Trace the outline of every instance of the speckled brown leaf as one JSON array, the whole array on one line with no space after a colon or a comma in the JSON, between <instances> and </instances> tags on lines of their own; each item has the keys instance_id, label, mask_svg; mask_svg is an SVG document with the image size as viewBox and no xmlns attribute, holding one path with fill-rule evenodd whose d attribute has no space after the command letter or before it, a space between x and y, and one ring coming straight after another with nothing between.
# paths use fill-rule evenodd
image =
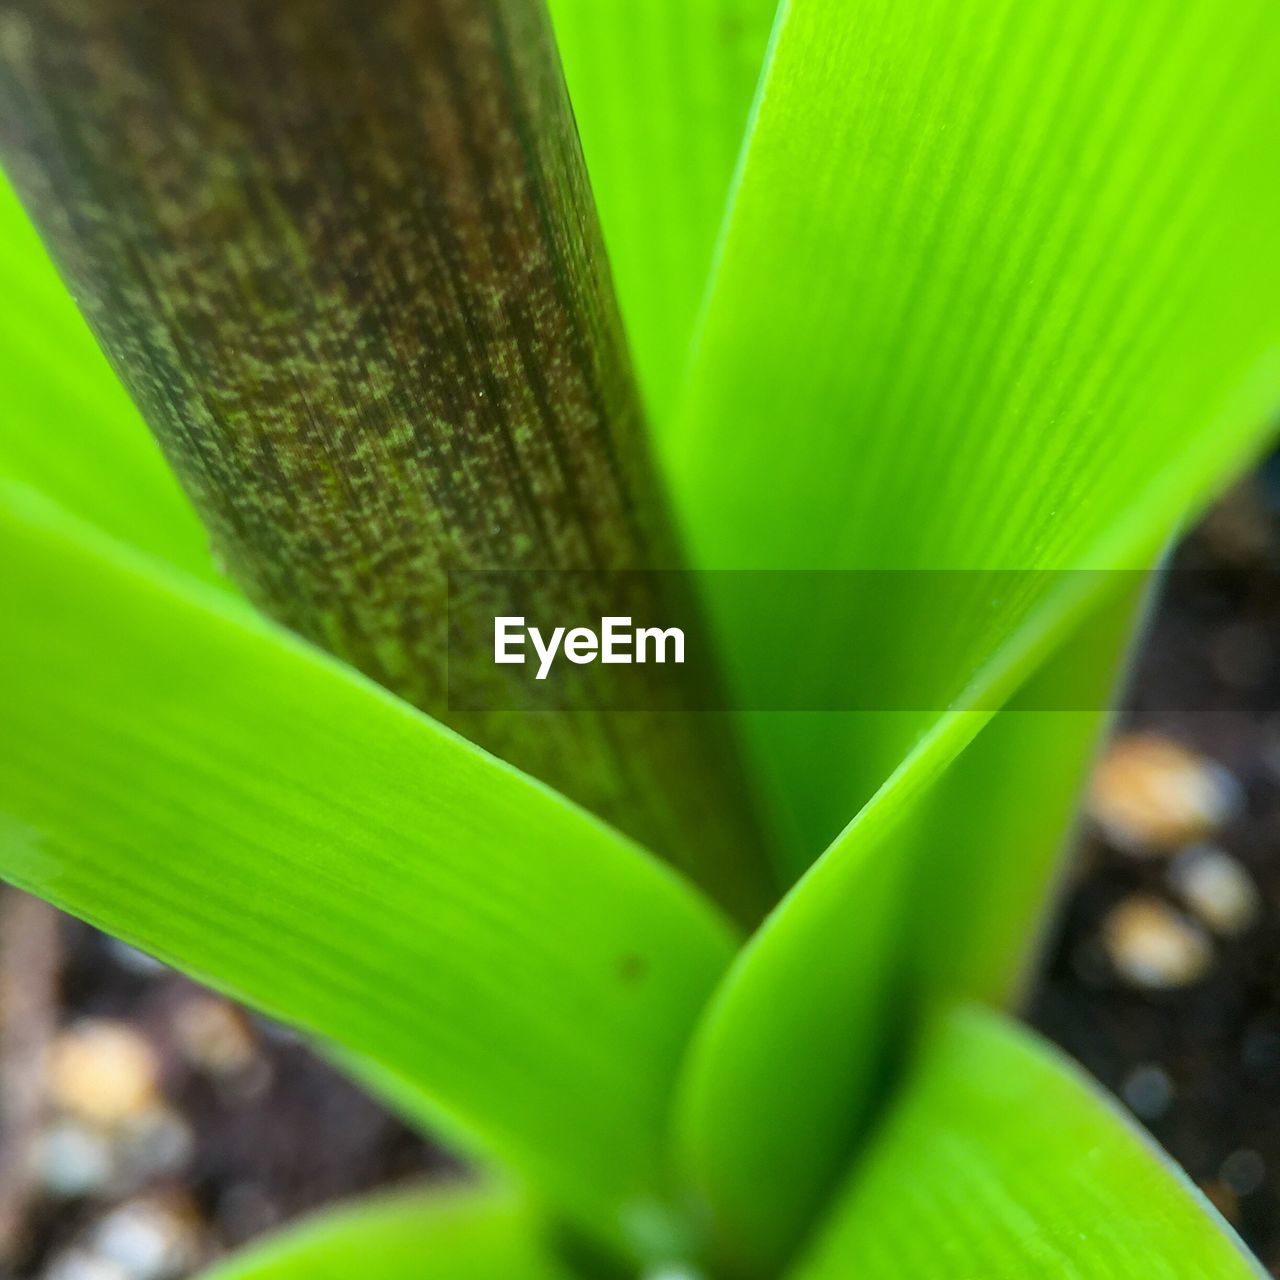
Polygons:
<instances>
[{"instance_id":1,"label":"speckled brown leaf","mask_svg":"<svg viewBox=\"0 0 1280 1280\"><path fill-rule=\"evenodd\" d=\"M330 0L268 6L248 0L15 0L0 7L0 107L5 163L101 341L203 515L226 570L262 608L403 696L613 820L750 915L760 902L761 862L724 725L713 715L583 712L449 716L445 696L446 571L451 568L614 569L676 566L678 556L652 466L572 119L542 4L533 0ZM591 613L594 601L578 577L561 604L570 624Z\"/></svg>"}]
</instances>

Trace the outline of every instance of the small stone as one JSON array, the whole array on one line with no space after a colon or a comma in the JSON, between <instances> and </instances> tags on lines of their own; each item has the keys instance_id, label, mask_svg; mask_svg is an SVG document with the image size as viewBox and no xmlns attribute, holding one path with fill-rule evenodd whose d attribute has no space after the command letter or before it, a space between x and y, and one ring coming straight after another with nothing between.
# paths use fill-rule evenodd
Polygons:
<instances>
[{"instance_id":1,"label":"small stone","mask_svg":"<svg viewBox=\"0 0 1280 1280\"><path fill-rule=\"evenodd\" d=\"M1167 1112L1174 1096L1173 1084L1167 1073L1159 1065L1143 1065L1131 1072L1122 1085L1121 1093L1125 1102L1135 1114L1143 1120L1152 1121L1159 1119Z\"/></svg>"},{"instance_id":2,"label":"small stone","mask_svg":"<svg viewBox=\"0 0 1280 1280\"><path fill-rule=\"evenodd\" d=\"M223 1236L233 1244L238 1244L275 1226L282 1217L280 1208L260 1186L251 1182L241 1182L233 1185L220 1196L217 1205L217 1217Z\"/></svg>"},{"instance_id":3,"label":"small stone","mask_svg":"<svg viewBox=\"0 0 1280 1280\"><path fill-rule=\"evenodd\" d=\"M68 1199L89 1195L102 1189L114 1177L115 1163L110 1145L100 1132L73 1121L60 1121L52 1124L42 1132L37 1142L34 1157L37 1176L42 1186L52 1195Z\"/></svg>"},{"instance_id":4,"label":"small stone","mask_svg":"<svg viewBox=\"0 0 1280 1280\"><path fill-rule=\"evenodd\" d=\"M131 1280L174 1280L197 1264L201 1254L199 1220L193 1206L183 1198L139 1198L112 1210L94 1228L90 1239L95 1252L115 1265Z\"/></svg>"},{"instance_id":5,"label":"small stone","mask_svg":"<svg viewBox=\"0 0 1280 1280\"><path fill-rule=\"evenodd\" d=\"M123 1022L100 1019L86 1019L59 1034L51 1047L48 1078L49 1097L59 1108L82 1119L108 1127L144 1111L156 1099L158 1072L156 1057L147 1041Z\"/></svg>"},{"instance_id":6,"label":"small stone","mask_svg":"<svg viewBox=\"0 0 1280 1280\"><path fill-rule=\"evenodd\" d=\"M1262 1187L1266 1179L1266 1167L1265 1162L1259 1153L1250 1149L1239 1149L1227 1156L1220 1169L1219 1174L1223 1182L1227 1184L1238 1198L1252 1194Z\"/></svg>"},{"instance_id":7,"label":"small stone","mask_svg":"<svg viewBox=\"0 0 1280 1280\"><path fill-rule=\"evenodd\" d=\"M1103 944L1117 973L1130 985L1153 990L1172 989L1187 986L1204 976L1212 961L1212 945L1202 929L1157 898L1135 895L1116 905L1102 922Z\"/></svg>"},{"instance_id":8,"label":"small stone","mask_svg":"<svg viewBox=\"0 0 1280 1280\"><path fill-rule=\"evenodd\" d=\"M239 1010L225 1001L213 996L198 995L183 1002L174 1015L174 1026L179 1048L185 1058L198 1069L215 1076L231 1074L241 1071L252 1065L257 1056L255 1041L247 1019Z\"/></svg>"},{"instance_id":9,"label":"small stone","mask_svg":"<svg viewBox=\"0 0 1280 1280\"><path fill-rule=\"evenodd\" d=\"M1220 848L1198 844L1180 854L1169 870L1169 882L1174 891L1190 911L1217 933L1228 936L1240 934L1258 921L1263 906L1258 889L1248 872L1237 860Z\"/></svg>"},{"instance_id":10,"label":"small stone","mask_svg":"<svg viewBox=\"0 0 1280 1280\"><path fill-rule=\"evenodd\" d=\"M155 1178L178 1173L188 1164L193 1154L194 1140L190 1127L182 1115L167 1105L160 1102L122 1124L117 1135L116 1147L120 1176L113 1182L113 1189L119 1194L126 1193Z\"/></svg>"},{"instance_id":11,"label":"small stone","mask_svg":"<svg viewBox=\"0 0 1280 1280\"><path fill-rule=\"evenodd\" d=\"M65 1250L54 1257L43 1274L43 1280L131 1280L128 1274L112 1261L79 1247Z\"/></svg>"},{"instance_id":12,"label":"small stone","mask_svg":"<svg viewBox=\"0 0 1280 1280\"><path fill-rule=\"evenodd\" d=\"M1170 740L1150 732L1124 735L1113 742L1094 771L1088 802L1089 812L1113 844L1129 852L1147 854L1173 851L1212 832L1240 810L1243 796L1238 781L1226 770Z\"/></svg>"}]
</instances>

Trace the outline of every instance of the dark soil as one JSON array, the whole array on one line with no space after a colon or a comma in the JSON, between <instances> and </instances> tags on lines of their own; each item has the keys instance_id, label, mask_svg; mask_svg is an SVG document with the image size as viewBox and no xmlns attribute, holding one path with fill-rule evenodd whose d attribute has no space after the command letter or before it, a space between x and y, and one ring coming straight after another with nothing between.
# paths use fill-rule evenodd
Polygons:
<instances>
[{"instance_id":1,"label":"dark soil","mask_svg":"<svg viewBox=\"0 0 1280 1280\"><path fill-rule=\"evenodd\" d=\"M1276 1274L1280 1276L1280 857L1280 577L1280 503L1272 466L1226 500L1182 546L1169 582L1150 627L1119 727L1160 733L1215 760L1235 774L1247 797L1246 810L1214 839L1252 872L1265 902L1262 919L1236 939L1215 941L1215 962L1207 978L1182 990L1153 993L1132 988L1111 968L1100 943L1099 924L1109 907L1136 891L1169 897L1166 859L1138 859L1112 846L1086 823L1077 865L1027 1016L1133 1106L1157 1138L1195 1178ZM286 1032L228 1007L238 1065L195 1060L177 1031L185 1009L209 999L199 987L69 919L61 925L59 1004L51 1019L63 1028L85 1018L119 1019L142 1034L156 1055L164 1105L186 1130L186 1151L155 1176L76 1194L32 1180L20 1244L7 1260L0 1256L0 1276L57 1276L70 1251L91 1249L95 1223L120 1202L160 1193L181 1196L196 1260L203 1264L254 1235L313 1208L392 1181L461 1175L447 1157L412 1134Z\"/></svg>"},{"instance_id":2,"label":"dark soil","mask_svg":"<svg viewBox=\"0 0 1280 1280\"><path fill-rule=\"evenodd\" d=\"M141 1033L155 1050L164 1102L189 1128L188 1156L156 1176L81 1196L59 1196L36 1184L25 1241L12 1273L20 1277L44 1276L49 1263L92 1238L94 1223L121 1200L177 1195L186 1207L193 1257L202 1266L245 1240L329 1202L396 1181L462 1176L460 1168L382 1109L288 1031L219 1000L243 1035L235 1040L243 1059L230 1068L218 1063L217 1027L206 1062L192 1061L177 1032L185 1009L207 1006L212 1000L201 987L69 917L62 921L63 938L60 1023L69 1026L84 1018L121 1020ZM0 1260L0 1278L9 1274Z\"/></svg>"},{"instance_id":3,"label":"dark soil","mask_svg":"<svg viewBox=\"0 0 1280 1280\"><path fill-rule=\"evenodd\" d=\"M1076 871L1029 1010L1029 1019L1133 1107L1163 1147L1189 1172L1274 1273L1280 1275L1280 545L1275 461L1224 501L1180 547L1140 655L1118 729L1157 732L1229 768L1244 789L1245 807L1212 841L1249 869L1262 895L1259 921L1236 938L1215 939L1215 963L1203 980L1180 990L1149 993L1127 985L1108 963L1099 940L1099 925L1108 908L1136 891L1168 897L1167 858L1137 858L1110 844L1086 822Z\"/></svg>"}]
</instances>

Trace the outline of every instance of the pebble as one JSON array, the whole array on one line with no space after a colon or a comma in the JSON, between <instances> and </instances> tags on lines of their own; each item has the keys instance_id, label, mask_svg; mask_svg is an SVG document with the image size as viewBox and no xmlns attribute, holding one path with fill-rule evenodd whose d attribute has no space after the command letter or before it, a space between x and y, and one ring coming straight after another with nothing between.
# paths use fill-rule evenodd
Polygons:
<instances>
[{"instance_id":1,"label":"pebble","mask_svg":"<svg viewBox=\"0 0 1280 1280\"><path fill-rule=\"evenodd\" d=\"M174 1014L174 1027L181 1053L196 1067L215 1075L238 1071L250 1064L256 1055L254 1040L246 1018L236 1009L225 1001L213 996L198 995L183 1001Z\"/></svg>"},{"instance_id":2,"label":"pebble","mask_svg":"<svg viewBox=\"0 0 1280 1280\"><path fill-rule=\"evenodd\" d=\"M1160 1066L1148 1064L1135 1068L1125 1080L1121 1089L1122 1097L1131 1110L1140 1118L1147 1121L1157 1120L1168 1111L1174 1096L1173 1084L1167 1072Z\"/></svg>"},{"instance_id":3,"label":"pebble","mask_svg":"<svg viewBox=\"0 0 1280 1280\"><path fill-rule=\"evenodd\" d=\"M281 1210L264 1189L252 1182L240 1182L231 1186L219 1197L216 1210L218 1223L224 1237L234 1243L239 1243L263 1232L276 1225L282 1217Z\"/></svg>"},{"instance_id":4,"label":"pebble","mask_svg":"<svg viewBox=\"0 0 1280 1280\"><path fill-rule=\"evenodd\" d=\"M259 1053L255 1034L248 1017L232 1004L215 996L200 994L185 1000L174 1013L174 1030L179 1050L189 1063L215 1081L222 1096L230 1102L241 1102L260 1097L270 1086L272 1075L269 1062Z\"/></svg>"},{"instance_id":5,"label":"pebble","mask_svg":"<svg viewBox=\"0 0 1280 1280\"><path fill-rule=\"evenodd\" d=\"M1114 845L1131 853L1146 854L1171 852L1209 834L1240 811L1243 801L1240 784L1228 770L1153 732L1122 735L1112 743L1095 769L1088 799L1089 813Z\"/></svg>"},{"instance_id":6,"label":"pebble","mask_svg":"<svg viewBox=\"0 0 1280 1280\"><path fill-rule=\"evenodd\" d=\"M1256 923L1262 912L1261 897L1253 879L1243 865L1222 849L1208 845L1195 845L1181 853L1169 868L1169 882L1173 890L1190 911L1217 933L1227 936L1238 935Z\"/></svg>"},{"instance_id":7,"label":"pebble","mask_svg":"<svg viewBox=\"0 0 1280 1280\"><path fill-rule=\"evenodd\" d=\"M194 1139L190 1126L181 1114L166 1104L159 1103L125 1122L114 1134L118 1176L113 1185L118 1194L130 1191L153 1179L178 1173L190 1162L194 1147Z\"/></svg>"},{"instance_id":8,"label":"pebble","mask_svg":"<svg viewBox=\"0 0 1280 1280\"><path fill-rule=\"evenodd\" d=\"M1130 985L1151 990L1174 989L1190 985L1205 975L1213 959L1212 943L1200 927L1157 898L1135 895L1122 901L1109 912L1102 924L1103 944L1116 971Z\"/></svg>"},{"instance_id":9,"label":"pebble","mask_svg":"<svg viewBox=\"0 0 1280 1280\"><path fill-rule=\"evenodd\" d=\"M75 1198L101 1191L113 1178L117 1169L111 1146L103 1134L76 1121L56 1121L43 1130L38 1139L34 1155L36 1176L47 1192L61 1198Z\"/></svg>"},{"instance_id":10,"label":"pebble","mask_svg":"<svg viewBox=\"0 0 1280 1280\"><path fill-rule=\"evenodd\" d=\"M1256 1151L1249 1149L1239 1149L1227 1156L1219 1171L1220 1178L1238 1198L1249 1195L1260 1189L1266 1180L1266 1166L1262 1156Z\"/></svg>"},{"instance_id":11,"label":"pebble","mask_svg":"<svg viewBox=\"0 0 1280 1280\"><path fill-rule=\"evenodd\" d=\"M199 1262L201 1251L199 1219L193 1206L182 1197L138 1198L114 1209L97 1223L90 1235L90 1244L96 1254L118 1267L129 1280L172 1280L187 1273Z\"/></svg>"},{"instance_id":12,"label":"pebble","mask_svg":"<svg viewBox=\"0 0 1280 1280\"><path fill-rule=\"evenodd\" d=\"M128 1274L113 1262L97 1255L84 1248L76 1247L61 1252L51 1261L43 1276L43 1280L131 1280Z\"/></svg>"},{"instance_id":13,"label":"pebble","mask_svg":"<svg viewBox=\"0 0 1280 1280\"><path fill-rule=\"evenodd\" d=\"M123 1022L101 1019L84 1019L58 1035L50 1048L48 1088L51 1101L64 1112L99 1125L111 1126L144 1112L157 1098L158 1066L155 1054L146 1040Z\"/></svg>"}]
</instances>

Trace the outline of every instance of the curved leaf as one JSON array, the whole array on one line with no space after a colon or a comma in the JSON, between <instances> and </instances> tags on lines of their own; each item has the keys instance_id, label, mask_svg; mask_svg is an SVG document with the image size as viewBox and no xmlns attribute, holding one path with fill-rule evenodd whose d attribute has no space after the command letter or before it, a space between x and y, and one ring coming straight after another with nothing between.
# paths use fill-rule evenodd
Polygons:
<instances>
[{"instance_id":1,"label":"curved leaf","mask_svg":"<svg viewBox=\"0 0 1280 1280\"><path fill-rule=\"evenodd\" d=\"M955 699L942 713L753 718L766 781L805 825L793 828L793 858L851 807L858 813L738 957L703 1022L687 1071L680 1146L724 1239L768 1271L813 1217L824 1180L843 1164L875 1080L895 1042L868 993L907 974L936 857L928 847L928 794L1008 697L1098 608L1114 571L1151 564L1176 522L1213 492L1264 438L1267 414L1280 400L1280 244L1268 229L1280 221L1280 173L1261 160L1280 146L1274 78L1280 67L1280 16L1270 4L1058 2L1048 4L791 0L776 41L709 309L689 403L681 501L701 562L716 565L952 569L951 594L885 613L876 636L860 637L859 658L911 650L946 674ZM1058 750L1050 733L1036 750L996 749L971 817L1014 789L1028 808L1063 813L1062 778L1034 772ZM957 954L934 949L905 991L946 987L951 967L985 994L1005 986L1014 956L970 932ZM808 617L795 619L794 660L819 671L848 660L851 639ZM751 619L721 618L739 678L772 657L751 650ZM963 569L1029 569L1028 590L991 602L986 576ZM1017 892L1019 913L1039 895L1059 832L1044 830L1035 873ZM979 644L948 645L950 620L977 616ZM973 871L973 904L998 891L985 877L1012 849ZM761 1187L761 1171L775 1163L810 1175ZM1073 778L1090 737L1077 725Z\"/></svg>"},{"instance_id":2,"label":"curved leaf","mask_svg":"<svg viewBox=\"0 0 1280 1280\"><path fill-rule=\"evenodd\" d=\"M1027 623L1048 588L1043 581L991 611L981 570L1140 569L1190 507L1203 503L1259 446L1268 415L1280 405L1280 255L1280 171L1268 158L1280 150L1280 15L1268 0L1242 0L1226 9L1212 0L993 0L792 0L783 11L724 239L673 452L673 482L697 568L957 570L947 594L886 610L859 649L863 663L884 654L885 706L893 707L893 674L907 653L935 663L958 698L988 660L993 639ZM762 779L786 828L793 869L806 866L929 728L925 716L756 715L751 719ZM725 648L742 685L784 653L807 669L840 671L852 638L807 615L765 629L743 608L721 619ZM950 644L937 619L953 619L969 644ZM986 630L958 625L974 615L989 621ZM771 653L752 644L758 633L771 636Z\"/></svg>"},{"instance_id":3,"label":"curved leaf","mask_svg":"<svg viewBox=\"0 0 1280 1280\"><path fill-rule=\"evenodd\" d=\"M810 1254L792 1273L796 1280L900 1280L955 1280L962 1276L998 1280L1114 1280L1257 1280L1266 1275L1203 1196L1081 1071L1038 1038L1002 1017L969 1007L946 1014L924 1045L915 1066Z\"/></svg>"},{"instance_id":4,"label":"curved leaf","mask_svg":"<svg viewBox=\"0 0 1280 1280\"><path fill-rule=\"evenodd\" d=\"M0 510L0 599L6 623L0 637L0 875L259 1008L362 1055L434 1099L445 1131L524 1172L596 1230L620 1239L661 1193L660 1138L673 1077L692 1023L733 947L723 921L694 891L611 829L229 599L158 571L27 493L5 485Z\"/></svg>"},{"instance_id":5,"label":"curved leaf","mask_svg":"<svg viewBox=\"0 0 1280 1280\"><path fill-rule=\"evenodd\" d=\"M141 418L92 336L9 184L0 173L0 273L6 293L0 311L0 343L7 354L3 426L0 430L0 475L36 488L105 532L218 586L226 584L212 561L205 532Z\"/></svg>"},{"instance_id":6,"label":"curved leaf","mask_svg":"<svg viewBox=\"0 0 1280 1280\"><path fill-rule=\"evenodd\" d=\"M200 1280L348 1280L355 1275L365 1280L549 1280L570 1280L575 1273L553 1253L545 1227L529 1209L508 1193L472 1188L397 1193L322 1214L241 1250L226 1262L201 1273Z\"/></svg>"}]
</instances>

